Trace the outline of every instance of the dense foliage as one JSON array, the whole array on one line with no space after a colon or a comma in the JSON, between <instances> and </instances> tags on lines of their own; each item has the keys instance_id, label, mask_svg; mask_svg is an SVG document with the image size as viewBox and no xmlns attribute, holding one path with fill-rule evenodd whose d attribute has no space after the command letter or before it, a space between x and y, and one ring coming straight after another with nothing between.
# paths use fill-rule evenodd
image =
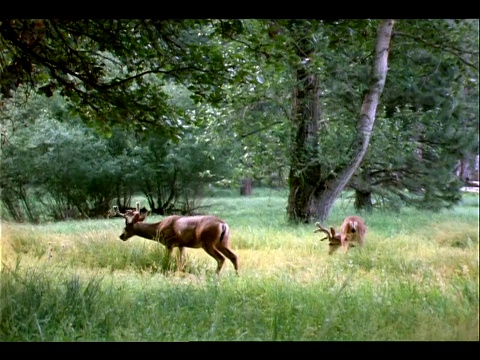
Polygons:
<instances>
[{"instance_id":1,"label":"dense foliage","mask_svg":"<svg viewBox=\"0 0 480 360\"><path fill-rule=\"evenodd\" d=\"M396 31L397 37L392 44L390 69L383 98L383 112L377 122L370 150L350 186L356 190L356 203L358 208L373 207L375 197L378 204L398 207L405 203L427 209L439 209L456 203L460 197L458 189L463 183L464 177L456 178L453 174L460 160L471 158L471 154L478 154L478 35L468 30L476 22L446 21L441 22L421 21L403 21L398 23ZM461 44L457 44L460 34L469 34L463 37ZM420 27L416 34L411 31Z\"/></svg>"},{"instance_id":2,"label":"dense foliage","mask_svg":"<svg viewBox=\"0 0 480 360\"><path fill-rule=\"evenodd\" d=\"M166 82L173 79L186 85L196 98L204 98L215 103L219 101L222 84L238 80L237 65L224 58L221 45L216 41L217 35L227 27L233 31L242 24L238 21L225 22L218 20L175 20L117 19L68 21L51 19L45 20L16 19L0 21L0 44L2 68L0 75L2 95L9 97L19 84L27 85L48 96L52 96L56 90L73 101L73 109L81 114L84 120L105 127L116 124L147 127L152 130L173 134L183 127L176 119L181 115L172 111L167 102L167 97L161 86Z\"/></svg>"},{"instance_id":3,"label":"dense foliage","mask_svg":"<svg viewBox=\"0 0 480 360\"><path fill-rule=\"evenodd\" d=\"M47 99L40 97L30 101L27 110L33 113L38 102L43 103L42 111L35 115L34 121L28 126L18 128L3 150L0 180L2 189L1 198L9 217L15 220L35 222L48 219L58 220L72 218L105 216L112 205L129 206L133 194L143 193L149 201L151 211L162 214L176 212L190 213L202 204L195 202L202 196L208 185L222 180L229 170L228 163L225 158L228 154L209 142L209 138L201 134L199 130L180 143L173 142L170 138L159 135L152 135L143 140L140 136L122 129L114 128L109 138L102 137L77 119L69 117L68 113L61 110L65 103L59 95Z\"/></svg>"},{"instance_id":4,"label":"dense foliage","mask_svg":"<svg viewBox=\"0 0 480 360\"><path fill-rule=\"evenodd\" d=\"M291 209L307 222L324 204L315 203L307 189L327 189L352 160L362 103L372 79L371 70L378 20L223 20L217 19L163 20L129 19L52 20L0 19L0 97L2 215L18 220L38 221L44 218L88 217L102 215L113 204L127 206L135 194L145 195L153 212L161 213L194 211L200 204L199 200L210 185L237 186L248 181L275 187L289 187L291 194L306 200L305 212ZM454 172L460 162L478 155L478 20L414 20L396 20L389 52L389 69L368 152L346 187L355 189L356 210L411 205L437 210L458 202L461 182ZM305 187L293 188L294 182L304 182Z\"/></svg>"}]
</instances>

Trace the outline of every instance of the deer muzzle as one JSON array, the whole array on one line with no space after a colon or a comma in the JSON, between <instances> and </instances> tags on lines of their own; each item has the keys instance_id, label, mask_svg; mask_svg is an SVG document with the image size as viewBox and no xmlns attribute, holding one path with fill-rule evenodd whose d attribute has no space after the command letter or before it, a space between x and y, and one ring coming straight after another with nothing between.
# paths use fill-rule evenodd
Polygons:
<instances>
[{"instance_id":1,"label":"deer muzzle","mask_svg":"<svg viewBox=\"0 0 480 360\"><path fill-rule=\"evenodd\" d=\"M119 237L122 241L126 241L129 237L128 237L126 232L124 231Z\"/></svg>"}]
</instances>

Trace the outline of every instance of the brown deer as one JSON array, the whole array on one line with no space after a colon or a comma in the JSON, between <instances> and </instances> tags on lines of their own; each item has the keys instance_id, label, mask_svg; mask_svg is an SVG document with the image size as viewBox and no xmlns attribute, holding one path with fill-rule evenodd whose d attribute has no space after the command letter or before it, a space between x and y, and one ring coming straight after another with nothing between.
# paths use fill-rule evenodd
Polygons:
<instances>
[{"instance_id":1,"label":"brown deer","mask_svg":"<svg viewBox=\"0 0 480 360\"><path fill-rule=\"evenodd\" d=\"M178 269L183 271L183 264L185 256L185 248L202 248L212 257L217 261L217 268L216 273L219 274L224 264L226 256L232 263L238 275L238 256L230 249L229 228L228 224L216 216L210 215L183 216L175 215L171 215L156 223L146 223L142 221L146 219L148 211L142 213L137 205L137 210L130 210L122 214L114 207L115 213L125 218L126 225L120 239L124 241L135 235L151 240L157 241L166 246L169 258L174 248L178 246L180 255Z\"/></svg>"},{"instance_id":2,"label":"brown deer","mask_svg":"<svg viewBox=\"0 0 480 360\"><path fill-rule=\"evenodd\" d=\"M328 238L329 242L329 256L341 246L344 250L344 254L348 251L349 247L355 247L356 245L363 246L365 242L365 237L367 228L363 219L358 216L348 216L343 222L341 228L340 233L336 233L335 229L331 226L329 230L318 223L316 223L317 229L313 232L324 232L328 236L320 240L322 241Z\"/></svg>"},{"instance_id":3,"label":"brown deer","mask_svg":"<svg viewBox=\"0 0 480 360\"><path fill-rule=\"evenodd\" d=\"M144 206L141 210L139 202L136 202L136 207L126 207L128 206L121 207L115 206L107 212L107 218L114 217L122 217L122 213L126 212L130 210L135 211L135 210L141 213L146 217L148 215L148 211Z\"/></svg>"}]
</instances>

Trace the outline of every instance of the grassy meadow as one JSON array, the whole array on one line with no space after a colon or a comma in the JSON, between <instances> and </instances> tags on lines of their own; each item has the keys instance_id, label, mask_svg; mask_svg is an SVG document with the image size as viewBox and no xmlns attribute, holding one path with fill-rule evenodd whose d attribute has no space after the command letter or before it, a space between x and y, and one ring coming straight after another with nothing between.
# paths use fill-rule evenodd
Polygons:
<instances>
[{"instance_id":1,"label":"grassy meadow","mask_svg":"<svg viewBox=\"0 0 480 360\"><path fill-rule=\"evenodd\" d=\"M466 193L461 204L452 209L434 213L405 208L399 213L376 211L370 214L362 214L368 227L365 248L328 255L328 243L316 232L314 224L290 225L285 219L287 195L285 191L255 189L252 197L241 197L226 191L203 201L207 212L221 217L230 224L232 247L240 259L240 275L236 276L232 265L227 259L220 277L215 276L216 262L201 249L188 249L185 272L176 272L175 261L166 260L164 246L135 236L124 243L119 238L125 221L120 218L38 224L1 223L0 316L0 341L347 341L432 341L479 341L479 195ZM346 216L355 214L351 199L345 196L337 201L326 225L338 228ZM161 220L160 216L149 216L148 223Z\"/></svg>"}]
</instances>

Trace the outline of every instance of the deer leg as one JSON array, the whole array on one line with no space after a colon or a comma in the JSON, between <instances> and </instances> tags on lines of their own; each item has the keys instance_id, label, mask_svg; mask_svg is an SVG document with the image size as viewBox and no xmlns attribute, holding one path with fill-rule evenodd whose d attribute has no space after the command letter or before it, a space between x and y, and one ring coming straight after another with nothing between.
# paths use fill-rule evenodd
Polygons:
<instances>
[{"instance_id":1,"label":"deer leg","mask_svg":"<svg viewBox=\"0 0 480 360\"><path fill-rule=\"evenodd\" d=\"M238 274L238 258L236 254L230 249L226 247L220 246L217 249L230 260L233 264L237 274Z\"/></svg>"},{"instance_id":2,"label":"deer leg","mask_svg":"<svg viewBox=\"0 0 480 360\"><path fill-rule=\"evenodd\" d=\"M168 262L168 267L172 266L171 265L171 262L170 262L172 258L173 247L169 246L166 247L167 251L166 258Z\"/></svg>"},{"instance_id":3,"label":"deer leg","mask_svg":"<svg viewBox=\"0 0 480 360\"><path fill-rule=\"evenodd\" d=\"M179 247L178 267L178 269L181 271L183 271L184 266L185 262L185 248L183 247Z\"/></svg>"},{"instance_id":4,"label":"deer leg","mask_svg":"<svg viewBox=\"0 0 480 360\"><path fill-rule=\"evenodd\" d=\"M222 268L225 261L225 258L219 250L212 246L204 246L203 249L211 256L217 261L217 268L216 273L219 274Z\"/></svg>"},{"instance_id":5,"label":"deer leg","mask_svg":"<svg viewBox=\"0 0 480 360\"><path fill-rule=\"evenodd\" d=\"M348 251L349 245L348 237L346 235L344 239L342 236L341 241L341 245L343 249L343 252L346 253Z\"/></svg>"}]
</instances>

